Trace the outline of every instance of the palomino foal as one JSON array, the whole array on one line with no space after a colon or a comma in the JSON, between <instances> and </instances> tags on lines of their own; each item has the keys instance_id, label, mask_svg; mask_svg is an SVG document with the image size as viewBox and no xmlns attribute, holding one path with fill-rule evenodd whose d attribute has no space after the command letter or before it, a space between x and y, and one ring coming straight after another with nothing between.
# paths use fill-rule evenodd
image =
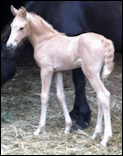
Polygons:
<instances>
[{"instance_id":1,"label":"palomino foal","mask_svg":"<svg viewBox=\"0 0 123 156\"><path fill-rule=\"evenodd\" d=\"M42 84L41 99L41 115L39 125L37 129L34 134L37 135L40 131L44 129L46 122L46 115L47 105L49 97L49 92L53 73L55 73L56 81L57 95L58 99L62 106L64 111L66 127L65 129L65 133L69 133L72 123L65 101L65 97L63 87L63 80L61 71L73 69L81 67L84 73L88 79L92 87L95 91L97 95L98 103L98 112L97 121L94 133L92 136L92 139L95 139L98 133L101 133L102 125L102 119L104 114L104 122L105 126L103 139L100 143L104 146L106 146L108 139L112 136L112 132L110 114L110 93L105 87L101 80L100 75L104 79L108 77L113 69L114 49L113 42L103 36L95 33L87 33L74 37L69 37L64 34L58 32L49 24L43 19L36 14L27 12L25 8L22 7L18 10L11 6L11 11L15 17L11 25L11 33L6 45L8 48L15 49L26 36L34 47L34 57L41 70L41 80Z\"/></svg>"}]
</instances>

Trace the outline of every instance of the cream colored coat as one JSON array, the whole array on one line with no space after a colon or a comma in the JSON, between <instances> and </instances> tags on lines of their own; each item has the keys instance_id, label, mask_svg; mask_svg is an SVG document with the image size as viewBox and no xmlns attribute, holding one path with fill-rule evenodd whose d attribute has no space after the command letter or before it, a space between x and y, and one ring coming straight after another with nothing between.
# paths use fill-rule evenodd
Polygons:
<instances>
[{"instance_id":1,"label":"cream colored coat","mask_svg":"<svg viewBox=\"0 0 123 156\"><path fill-rule=\"evenodd\" d=\"M104 114L104 122L105 126L104 133L104 137L101 143L105 147L109 139L112 135L112 132L110 114L110 93L105 87L101 79L105 79L109 76L113 69L114 49L113 44L111 40L107 39L103 36L95 33L85 33L81 35L74 37L69 37L64 34L58 32L49 24L43 19L37 15L32 13L29 13L22 7L18 10L11 6L11 11L15 17L15 18L11 24L11 33L9 38L7 42L8 47L16 48L23 38L27 37L30 41L34 48L34 57L41 70L41 80L42 84L41 99L41 115L39 125L37 129L34 134L37 135L42 130L43 130L46 124L46 118L47 102L48 104L50 86L53 73L55 73L56 81L57 95L58 99L62 106L64 111L66 127L64 132L69 134L72 123L69 113L67 109L63 87L63 80L61 71L73 69L81 67L84 73L88 79L92 87L95 91L97 95L98 103L98 111L97 122L94 133L92 136L92 139L95 139L98 133L101 133L102 127L102 119Z\"/></svg>"}]
</instances>

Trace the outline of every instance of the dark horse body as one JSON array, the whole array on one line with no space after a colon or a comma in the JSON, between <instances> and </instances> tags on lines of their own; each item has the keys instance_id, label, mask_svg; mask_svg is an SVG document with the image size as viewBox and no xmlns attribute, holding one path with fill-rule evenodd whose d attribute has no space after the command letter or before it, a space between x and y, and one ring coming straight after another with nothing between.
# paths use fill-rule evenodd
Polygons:
<instances>
[{"instance_id":1,"label":"dark horse body","mask_svg":"<svg viewBox=\"0 0 123 156\"><path fill-rule=\"evenodd\" d=\"M122 1L29 1L25 6L28 11L33 12L37 14L42 16L45 20L52 24L54 28L61 32L65 32L69 36L75 36L85 32L95 32L101 34L110 39L114 42L116 52L122 53ZM80 127L85 128L85 122L90 123L91 113L87 101L85 94L85 77L83 73L82 73L80 69L74 69L73 72L73 81L75 85L75 92L76 96L73 110L70 113L71 117L77 120L74 128ZM4 45L6 42L10 33L10 27L6 33L6 37L2 38L1 53L2 58L1 67L1 86L9 79L15 74L16 68L15 58L20 54L26 46L30 46L32 49L27 40L24 45L20 47L14 52L9 52Z\"/></svg>"}]
</instances>

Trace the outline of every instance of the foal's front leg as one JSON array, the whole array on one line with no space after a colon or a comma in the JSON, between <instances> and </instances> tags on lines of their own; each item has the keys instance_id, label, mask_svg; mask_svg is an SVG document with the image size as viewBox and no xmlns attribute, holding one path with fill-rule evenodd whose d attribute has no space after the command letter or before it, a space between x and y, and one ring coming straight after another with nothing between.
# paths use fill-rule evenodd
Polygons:
<instances>
[{"instance_id":1,"label":"foal's front leg","mask_svg":"<svg viewBox=\"0 0 123 156\"><path fill-rule=\"evenodd\" d=\"M38 135L41 130L44 130L46 123L46 115L47 105L49 98L49 94L51 82L53 73L52 71L48 71L47 68L46 69L42 69L41 72L42 89L41 92L41 114L38 128L34 133L34 135Z\"/></svg>"},{"instance_id":2,"label":"foal's front leg","mask_svg":"<svg viewBox=\"0 0 123 156\"><path fill-rule=\"evenodd\" d=\"M65 118L66 128L65 127L65 132L67 135L70 131L70 130L72 123L72 121L69 114L66 104L65 100L65 96L63 86L63 76L62 72L58 72L56 73L55 74L55 79L56 83L57 95L58 100L60 103L63 109L64 114Z\"/></svg>"}]
</instances>

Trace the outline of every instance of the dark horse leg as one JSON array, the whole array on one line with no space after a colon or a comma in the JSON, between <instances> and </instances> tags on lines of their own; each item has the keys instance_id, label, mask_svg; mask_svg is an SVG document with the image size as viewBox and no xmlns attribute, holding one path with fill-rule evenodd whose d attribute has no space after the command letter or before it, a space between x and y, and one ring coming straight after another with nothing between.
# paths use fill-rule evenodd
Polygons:
<instances>
[{"instance_id":1,"label":"dark horse leg","mask_svg":"<svg viewBox=\"0 0 123 156\"><path fill-rule=\"evenodd\" d=\"M86 121L89 125L90 124L91 116L91 112L88 104L87 101L85 94L85 76L80 68L78 69L74 69L73 72L73 80L75 87L75 94L76 94L74 106L73 110L70 113L70 115L72 119L76 119L76 122L73 127L76 129L80 128L84 128L86 127L85 123Z\"/></svg>"},{"instance_id":2,"label":"dark horse leg","mask_svg":"<svg viewBox=\"0 0 123 156\"><path fill-rule=\"evenodd\" d=\"M14 54L9 53L9 52L5 45L3 44L1 44L1 87L3 86L5 82L12 78L15 74L16 70L16 64L15 59L13 55Z\"/></svg>"},{"instance_id":3,"label":"dark horse leg","mask_svg":"<svg viewBox=\"0 0 123 156\"><path fill-rule=\"evenodd\" d=\"M5 82L12 78L15 74L16 70L16 65L15 60L11 59L5 59L1 61L1 88L3 86Z\"/></svg>"}]
</instances>

